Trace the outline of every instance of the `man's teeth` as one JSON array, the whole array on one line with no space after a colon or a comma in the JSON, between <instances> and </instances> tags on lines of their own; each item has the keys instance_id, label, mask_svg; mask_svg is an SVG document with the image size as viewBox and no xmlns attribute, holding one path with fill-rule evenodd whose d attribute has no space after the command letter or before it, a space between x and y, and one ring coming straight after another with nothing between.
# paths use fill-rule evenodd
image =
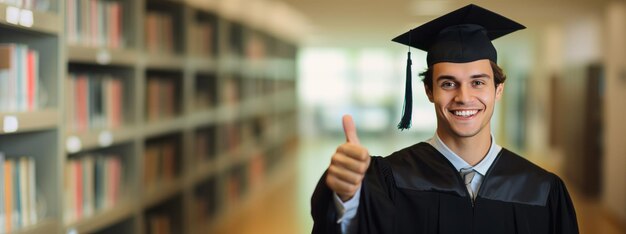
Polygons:
<instances>
[{"instance_id":1,"label":"man's teeth","mask_svg":"<svg viewBox=\"0 0 626 234\"><path fill-rule=\"evenodd\" d=\"M469 116L475 115L478 111L479 110L467 110L465 111L454 111L454 114L458 116L468 117Z\"/></svg>"}]
</instances>

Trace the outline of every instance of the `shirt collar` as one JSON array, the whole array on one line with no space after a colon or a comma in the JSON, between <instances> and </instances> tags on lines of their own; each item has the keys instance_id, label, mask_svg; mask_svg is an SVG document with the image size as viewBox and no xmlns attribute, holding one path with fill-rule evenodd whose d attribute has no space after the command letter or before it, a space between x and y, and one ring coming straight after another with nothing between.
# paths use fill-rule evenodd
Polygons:
<instances>
[{"instance_id":1,"label":"shirt collar","mask_svg":"<svg viewBox=\"0 0 626 234\"><path fill-rule=\"evenodd\" d=\"M446 146L444 142L439 138L438 134L435 133L435 136L434 136L426 142L431 145L437 150L454 166L457 171L459 171L463 168L472 168L469 164L460 157ZM486 156L476 165L473 168L475 170L479 173L484 176L488 170L495 160L497 155L501 151L502 147L496 144L494 140L493 135L491 135L491 143L492 143Z\"/></svg>"}]
</instances>

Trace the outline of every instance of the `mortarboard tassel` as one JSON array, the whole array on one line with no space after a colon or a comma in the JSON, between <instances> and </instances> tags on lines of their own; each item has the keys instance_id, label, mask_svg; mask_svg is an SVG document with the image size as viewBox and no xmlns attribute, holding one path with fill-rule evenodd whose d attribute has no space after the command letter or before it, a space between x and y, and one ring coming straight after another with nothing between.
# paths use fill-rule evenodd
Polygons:
<instances>
[{"instance_id":1,"label":"mortarboard tassel","mask_svg":"<svg viewBox=\"0 0 626 234\"><path fill-rule=\"evenodd\" d=\"M406 80L405 97L403 109L403 114L400 122L397 127L401 130L409 129L411 124L412 106L412 77L411 68L412 62L410 56L410 50L408 53L406 73Z\"/></svg>"}]
</instances>

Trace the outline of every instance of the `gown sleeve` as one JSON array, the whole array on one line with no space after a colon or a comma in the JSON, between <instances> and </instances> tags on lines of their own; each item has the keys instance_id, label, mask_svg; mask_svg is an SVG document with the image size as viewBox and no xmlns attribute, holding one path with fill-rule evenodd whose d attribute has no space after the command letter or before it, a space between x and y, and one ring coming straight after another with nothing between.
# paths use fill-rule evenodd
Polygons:
<instances>
[{"instance_id":1,"label":"gown sleeve","mask_svg":"<svg viewBox=\"0 0 626 234\"><path fill-rule=\"evenodd\" d=\"M550 219L551 217L550 227L551 233L556 234L566 234L579 233L576 215L574 207L568 192L565 185L561 179L557 175L555 180L552 186L551 191L549 197Z\"/></svg>"},{"instance_id":2,"label":"gown sleeve","mask_svg":"<svg viewBox=\"0 0 626 234\"><path fill-rule=\"evenodd\" d=\"M394 206L392 201L393 191L393 176L389 164L382 158L377 156L372 158L370 166L367 171L361 189L361 195L355 219L358 219L357 233L392 233L394 210ZM314 223L312 233L339 234L341 229L337 221L337 213L336 208L333 202L333 191L326 185L325 180L327 173L324 173L318 183L311 200L311 213Z\"/></svg>"},{"instance_id":3,"label":"gown sleeve","mask_svg":"<svg viewBox=\"0 0 626 234\"><path fill-rule=\"evenodd\" d=\"M327 172L324 172L317 185L312 196L311 203L311 213L314 223L312 233L317 234L327 233L330 234L340 234L340 225L336 221L337 216L337 212L333 202L333 192L326 184L325 179L326 181Z\"/></svg>"}]
</instances>

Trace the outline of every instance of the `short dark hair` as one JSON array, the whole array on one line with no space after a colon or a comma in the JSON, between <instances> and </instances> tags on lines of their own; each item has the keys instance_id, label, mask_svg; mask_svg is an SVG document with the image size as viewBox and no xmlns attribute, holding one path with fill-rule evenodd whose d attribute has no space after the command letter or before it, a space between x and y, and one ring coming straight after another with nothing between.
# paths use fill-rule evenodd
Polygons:
<instances>
[{"instance_id":1,"label":"short dark hair","mask_svg":"<svg viewBox=\"0 0 626 234\"><path fill-rule=\"evenodd\" d=\"M500 84L505 82L506 78L506 76L503 71L497 64L492 61L490 61L490 62L494 77L494 82L496 87ZM422 77L423 77L422 80L425 86L430 90L432 90L433 80L433 68L434 67L430 66L423 72L418 75Z\"/></svg>"}]
</instances>

